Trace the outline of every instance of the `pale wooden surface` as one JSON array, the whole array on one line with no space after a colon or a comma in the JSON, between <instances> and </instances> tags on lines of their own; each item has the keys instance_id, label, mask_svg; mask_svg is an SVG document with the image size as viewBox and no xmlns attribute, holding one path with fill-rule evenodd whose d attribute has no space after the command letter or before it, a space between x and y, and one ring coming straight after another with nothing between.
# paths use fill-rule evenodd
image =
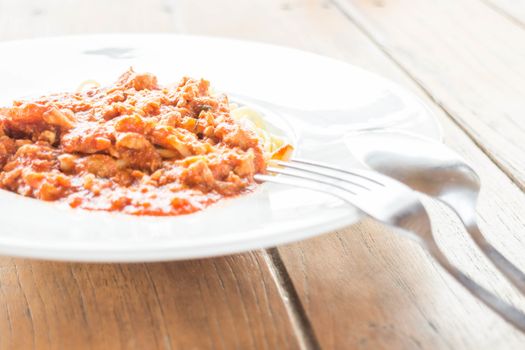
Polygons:
<instances>
[{"instance_id":1,"label":"pale wooden surface","mask_svg":"<svg viewBox=\"0 0 525 350\"><path fill-rule=\"evenodd\" d=\"M525 349L525 338L475 300L445 274L416 245L367 220L351 228L278 249L284 266L264 252L200 261L138 265L92 265L42 262L5 258L0 259L0 348L13 348L219 348L313 348L317 343L325 349ZM225 36L275 43L305 49L347 61L384 75L417 93L434 111L444 126L445 142L468 158L479 172L484 184L479 211L482 227L491 241L519 266L525 269L524 238L525 197L520 189L525 185L525 130L520 127L524 112L525 30L521 24L523 4L507 0L335 0L268 0L72 1L32 1L0 0L0 40L92 32L156 32L163 31ZM482 258L449 215L433 206L443 245L455 261L481 282L524 309L525 302Z\"/></svg>"},{"instance_id":2,"label":"pale wooden surface","mask_svg":"<svg viewBox=\"0 0 525 350\"><path fill-rule=\"evenodd\" d=\"M189 348L240 349L256 348L265 349L296 349L299 345L288 319L284 306L264 259L257 253L221 258L186 262L146 264L78 264L56 263L4 258L0 259L0 349L185 349Z\"/></svg>"},{"instance_id":3,"label":"pale wooden surface","mask_svg":"<svg viewBox=\"0 0 525 350\"><path fill-rule=\"evenodd\" d=\"M496 11L507 17L510 21L515 21L518 25L525 26L525 2L518 0L483 0L487 5Z\"/></svg>"},{"instance_id":4,"label":"pale wooden surface","mask_svg":"<svg viewBox=\"0 0 525 350\"><path fill-rule=\"evenodd\" d=\"M439 104L443 106L450 115L497 164L523 188L525 187L525 157L517 156L525 151L522 127L525 85L525 63L525 41L523 37L523 28L510 21L499 13L475 0L448 0L434 1L412 0L380 1L354 0L335 0L339 8L371 38L386 53Z\"/></svg>"}]
</instances>

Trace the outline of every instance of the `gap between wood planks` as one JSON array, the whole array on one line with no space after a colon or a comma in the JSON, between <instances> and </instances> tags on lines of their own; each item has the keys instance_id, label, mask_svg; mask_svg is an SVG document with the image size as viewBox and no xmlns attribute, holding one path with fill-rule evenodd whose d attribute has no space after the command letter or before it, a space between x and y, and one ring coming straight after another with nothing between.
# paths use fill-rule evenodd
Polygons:
<instances>
[{"instance_id":1,"label":"gap between wood planks","mask_svg":"<svg viewBox=\"0 0 525 350\"><path fill-rule=\"evenodd\" d=\"M505 9L493 3L492 1L488 0L480 0L481 2L495 12L504 17L508 19L509 21L522 28L525 29L525 23L522 22L519 17L514 16L513 14L509 12Z\"/></svg>"},{"instance_id":2,"label":"gap between wood planks","mask_svg":"<svg viewBox=\"0 0 525 350\"><path fill-rule=\"evenodd\" d=\"M384 54L411 80L417 85L426 96L434 102L455 125L490 159L521 191L525 192L525 185L509 170L492 154L487 149L473 134L457 120L452 115L443 104L438 101L433 95L429 89L397 59L390 53L368 27L367 23L358 12L354 10L350 4L344 0L328 0L350 21ZM497 13L506 17L508 16L497 10L491 5L482 0L481 2L492 9ZM515 19L511 22L516 23ZM524 27L519 23L522 28Z\"/></svg>"},{"instance_id":3,"label":"gap between wood planks","mask_svg":"<svg viewBox=\"0 0 525 350\"><path fill-rule=\"evenodd\" d=\"M296 334L302 348L309 349L319 349L320 345L304 307L298 295L294 285L277 249L273 248L262 251L262 254L274 279L290 319L293 329ZM381 41L368 26L366 22L353 7L342 0L329 0L341 14L356 26L371 42L375 46L420 88L424 94L440 108L444 113L502 172L506 176L523 191L525 191L525 186L513 175L511 171L506 169L487 149L476 136L454 118L444 105L437 100L428 88L397 59L384 46ZM512 17L507 13L484 0L480 0L484 5L489 7L500 15L505 17L511 19L513 23L525 29L525 25L517 19Z\"/></svg>"},{"instance_id":4,"label":"gap between wood planks","mask_svg":"<svg viewBox=\"0 0 525 350\"><path fill-rule=\"evenodd\" d=\"M321 349L320 344L315 334L314 330L303 305L277 248L270 248L261 251L270 272L275 282L280 295L291 322L292 327L298 339L301 348L307 350L316 350Z\"/></svg>"}]
</instances>

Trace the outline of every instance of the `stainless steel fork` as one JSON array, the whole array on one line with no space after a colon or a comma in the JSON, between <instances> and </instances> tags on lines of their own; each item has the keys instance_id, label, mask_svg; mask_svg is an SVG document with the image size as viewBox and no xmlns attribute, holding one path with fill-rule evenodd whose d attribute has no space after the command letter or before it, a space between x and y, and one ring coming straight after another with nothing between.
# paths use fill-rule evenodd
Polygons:
<instances>
[{"instance_id":1,"label":"stainless steel fork","mask_svg":"<svg viewBox=\"0 0 525 350\"><path fill-rule=\"evenodd\" d=\"M347 138L346 143L354 156L369 168L398 180L415 190L433 197L445 204L456 213L464 225L467 232L483 253L520 292L525 296L525 274L493 246L484 236L477 223L476 205L481 188L480 179L473 168L458 154L439 142L406 133L395 131L382 131L355 134Z\"/></svg>"},{"instance_id":2,"label":"stainless steel fork","mask_svg":"<svg viewBox=\"0 0 525 350\"><path fill-rule=\"evenodd\" d=\"M431 224L428 215L417 194L405 185L397 181L373 171L357 169L337 169L329 165L311 161L296 159L286 162L276 160L275 165L267 168L269 175L257 174L255 180L262 182L269 182L305 188L330 194L339 198L353 205L372 218L401 231L417 241L444 269L473 295L511 324L525 333L525 314L513 306L498 297L477 283L452 264L438 246L433 234Z\"/></svg>"}]
</instances>

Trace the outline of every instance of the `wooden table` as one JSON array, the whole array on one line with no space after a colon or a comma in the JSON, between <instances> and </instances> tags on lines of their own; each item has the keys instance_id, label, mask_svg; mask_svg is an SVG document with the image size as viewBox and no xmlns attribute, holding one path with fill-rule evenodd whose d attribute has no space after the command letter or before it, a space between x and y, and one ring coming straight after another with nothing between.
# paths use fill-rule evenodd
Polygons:
<instances>
[{"instance_id":1,"label":"wooden table","mask_svg":"<svg viewBox=\"0 0 525 350\"><path fill-rule=\"evenodd\" d=\"M0 261L0 349L300 349L525 349L525 337L478 302L433 263L419 246L370 221L364 221L358 225L299 243L268 250L206 260L148 264L86 264L47 262L3 257ZM446 143L470 161L479 172L484 183L479 209L480 224L490 241L520 267L525 270L525 18L525 1L501 0L203 0L68 0L0 0L0 40L95 32L173 32L234 37L296 47L353 63L392 79L420 96L429 105L444 126ZM440 227L440 242L454 261L489 288L524 309L524 299L486 262L450 215L435 207L436 224Z\"/></svg>"}]
</instances>

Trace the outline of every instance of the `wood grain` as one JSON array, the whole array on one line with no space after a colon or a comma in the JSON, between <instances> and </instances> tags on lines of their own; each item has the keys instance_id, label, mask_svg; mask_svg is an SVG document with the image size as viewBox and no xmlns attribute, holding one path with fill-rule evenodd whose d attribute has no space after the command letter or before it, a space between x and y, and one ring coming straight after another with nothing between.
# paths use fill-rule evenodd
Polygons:
<instances>
[{"instance_id":1,"label":"wood grain","mask_svg":"<svg viewBox=\"0 0 525 350\"><path fill-rule=\"evenodd\" d=\"M508 18L512 21L525 28L525 2L517 0L481 0L486 4L494 10L500 13Z\"/></svg>"},{"instance_id":2,"label":"wood grain","mask_svg":"<svg viewBox=\"0 0 525 350\"><path fill-rule=\"evenodd\" d=\"M485 181L479 209L482 227L489 239L522 268L525 268L524 239L525 196L507 176L466 136L461 127L514 179L524 178L523 158L510 160L511 153L522 154L523 133L515 126L506 142L500 143L509 126L517 117L522 35L504 18L477 1L456 2L411 1L415 12L401 11L410 1L358 1L354 12L343 14L339 8L324 0L217 0L89 1L33 1L0 0L0 39L93 32L136 31L168 31L237 37L291 46L332 56L383 74L413 90L430 105L444 125L446 142L470 160ZM285 308L298 311L284 301L271 277L270 267L258 252L224 258L188 262L139 265L99 265L50 263L6 258L0 259L0 348L146 348L293 348L309 346L289 322ZM367 220L352 228L278 249L319 343L326 349L365 349L508 349L525 347L525 337L482 306L431 262L418 246ZM433 206L441 243L453 260L483 283L523 308L524 302L481 257L450 216ZM462 28L475 11L477 25L490 18L497 28L474 28L490 38L489 61ZM458 43L440 33L439 20L450 30L460 31ZM382 14L380 26L361 11L369 7ZM495 68L489 74L475 74L481 62ZM456 16L429 20L427 6L439 16L449 12ZM504 66L517 77L498 80ZM494 83L503 90L492 98L488 97ZM508 100L515 104L509 116ZM390 28L398 20L400 29ZM424 34L417 33L422 22ZM510 87L517 87L517 91L507 93ZM502 38L508 28L510 37ZM383 33L385 27L395 33ZM415 41L411 45L403 36Z\"/></svg>"},{"instance_id":3,"label":"wood grain","mask_svg":"<svg viewBox=\"0 0 525 350\"><path fill-rule=\"evenodd\" d=\"M248 349L274 349L278 348L297 349L299 346L289 322L283 304L264 260L258 252L221 258L185 262L142 264L77 264L46 262L6 258L0 259L0 349Z\"/></svg>"},{"instance_id":4,"label":"wood grain","mask_svg":"<svg viewBox=\"0 0 525 350\"><path fill-rule=\"evenodd\" d=\"M525 345L525 338L482 306L431 262L418 246L369 221L355 227L333 234L279 249L323 348L404 348L471 349L518 348ZM238 4L235 13L244 13L246 23L272 21L272 29L250 27L241 33L220 27L211 14L223 6L230 11L234 11L223 2L207 10L210 15L203 14L190 2L183 2L187 21L186 30L199 33L255 38L323 53L355 63L390 77L418 93L434 110L444 125L446 142L471 160L483 178L485 185L479 210L482 218L482 226L491 240L520 266L525 268L525 261L521 253L525 244L520 234L524 230L523 221L525 198L518 188L469 139L450 119L446 113L434 104L416 83L394 64L334 7L320 1L282 3L266 1L242 6ZM435 223L441 227L440 240L452 259L486 285L497 290L501 295L523 306L523 301L486 263L458 227L453 225L451 216L438 211ZM188 13L197 13L205 25L198 25ZM254 12L250 15L249 6Z\"/></svg>"},{"instance_id":5,"label":"wood grain","mask_svg":"<svg viewBox=\"0 0 525 350\"><path fill-rule=\"evenodd\" d=\"M522 119L525 102L523 98L525 70L525 49L524 30L478 0L457 1L453 0L436 1L414 0L378 1L356 0L335 0L349 19L355 23L414 79L436 103L442 106L473 139L521 188L525 188L525 164Z\"/></svg>"},{"instance_id":6,"label":"wood grain","mask_svg":"<svg viewBox=\"0 0 525 350\"><path fill-rule=\"evenodd\" d=\"M47 36L115 32L163 32L173 29L172 14L167 2L160 0L143 1L139 0L93 1L71 0L27 0L23 1L13 0L0 0L0 40L20 39Z\"/></svg>"},{"instance_id":7,"label":"wood grain","mask_svg":"<svg viewBox=\"0 0 525 350\"><path fill-rule=\"evenodd\" d=\"M80 264L58 263L6 258L0 258L0 349L250 349L303 348L308 342L298 338L287 311L288 300L283 300L269 267L260 252L222 258L183 262L148 264ZM53 35L102 32L166 31L175 28L171 7L165 1L25 1L0 0L0 39L7 40Z\"/></svg>"}]
</instances>

